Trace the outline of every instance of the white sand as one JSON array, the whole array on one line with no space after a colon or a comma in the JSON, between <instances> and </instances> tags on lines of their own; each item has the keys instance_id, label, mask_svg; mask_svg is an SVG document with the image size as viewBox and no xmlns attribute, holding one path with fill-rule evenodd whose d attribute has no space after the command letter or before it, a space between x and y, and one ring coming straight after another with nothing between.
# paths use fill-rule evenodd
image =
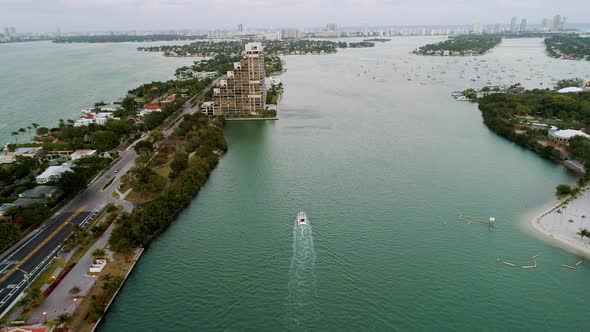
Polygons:
<instances>
[{"instance_id":1,"label":"white sand","mask_svg":"<svg viewBox=\"0 0 590 332\"><path fill-rule=\"evenodd\" d=\"M583 240L576 233L585 228L590 230L590 192L586 191L580 197L569 202L564 209L562 203L554 205L531 221L533 228L542 234L544 238L551 240L553 242L563 246L579 255L590 258L590 239L585 237ZM561 210L561 213L556 212Z\"/></svg>"}]
</instances>

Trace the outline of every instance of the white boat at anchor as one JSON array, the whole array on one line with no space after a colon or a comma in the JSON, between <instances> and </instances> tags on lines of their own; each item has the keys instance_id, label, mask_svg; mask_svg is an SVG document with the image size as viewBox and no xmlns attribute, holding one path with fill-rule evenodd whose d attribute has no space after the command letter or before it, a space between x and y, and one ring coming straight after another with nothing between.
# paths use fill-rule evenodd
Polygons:
<instances>
[{"instance_id":1,"label":"white boat at anchor","mask_svg":"<svg viewBox=\"0 0 590 332\"><path fill-rule=\"evenodd\" d=\"M309 222L307 216L305 212L299 212L297 216L297 226L305 226L309 225Z\"/></svg>"}]
</instances>

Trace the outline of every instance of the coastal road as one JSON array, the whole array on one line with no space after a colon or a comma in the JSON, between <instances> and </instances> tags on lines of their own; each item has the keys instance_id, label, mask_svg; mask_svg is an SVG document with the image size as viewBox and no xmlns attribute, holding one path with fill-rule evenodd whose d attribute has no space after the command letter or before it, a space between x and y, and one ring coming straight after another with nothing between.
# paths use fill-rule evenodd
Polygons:
<instances>
[{"instance_id":1,"label":"coastal road","mask_svg":"<svg viewBox=\"0 0 590 332\"><path fill-rule=\"evenodd\" d=\"M0 261L0 318L4 316L21 297L28 284L37 278L42 271L51 263L52 259L59 255L62 248L62 243L72 231L75 224L87 228L103 207L110 202L115 202L112 193L118 186L122 177L134 164L134 160L137 155L133 149L129 148L121 153L121 158L109 169L103 172L85 191L78 195L45 223L29 239L13 250Z\"/></svg>"},{"instance_id":2,"label":"coastal road","mask_svg":"<svg viewBox=\"0 0 590 332\"><path fill-rule=\"evenodd\" d=\"M211 89L218 84L219 80L224 79L227 75L223 75L216 79L206 87L202 91L191 98L183 105L183 109L182 113L178 117L176 121L167 129L163 133L164 137L167 137L171 135L175 129L179 126L183 119L183 116L187 114L193 114L198 108L200 102L203 102L197 97L201 96L201 97ZM196 109L191 106L195 104Z\"/></svg>"}]
</instances>

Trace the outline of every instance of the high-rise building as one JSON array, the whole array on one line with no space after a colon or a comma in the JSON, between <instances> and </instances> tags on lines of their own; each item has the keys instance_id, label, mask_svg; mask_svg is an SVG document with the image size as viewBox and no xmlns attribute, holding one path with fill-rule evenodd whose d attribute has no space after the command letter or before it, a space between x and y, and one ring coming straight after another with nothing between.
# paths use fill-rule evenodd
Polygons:
<instances>
[{"instance_id":1,"label":"high-rise building","mask_svg":"<svg viewBox=\"0 0 590 332\"><path fill-rule=\"evenodd\" d=\"M364 36L368 36L369 34L368 26L366 23L364 26Z\"/></svg>"},{"instance_id":2,"label":"high-rise building","mask_svg":"<svg viewBox=\"0 0 590 332\"><path fill-rule=\"evenodd\" d=\"M472 33L477 34L482 34L483 32L483 27L481 23L479 22L472 24Z\"/></svg>"},{"instance_id":3,"label":"high-rise building","mask_svg":"<svg viewBox=\"0 0 590 332\"><path fill-rule=\"evenodd\" d=\"M560 30L565 30L566 28L566 17L563 17L561 21L560 28Z\"/></svg>"},{"instance_id":4,"label":"high-rise building","mask_svg":"<svg viewBox=\"0 0 590 332\"><path fill-rule=\"evenodd\" d=\"M554 16L553 23L553 30L561 30L561 16L558 14Z\"/></svg>"},{"instance_id":5,"label":"high-rise building","mask_svg":"<svg viewBox=\"0 0 590 332\"><path fill-rule=\"evenodd\" d=\"M238 24L238 32L241 33L244 31L243 26L243 24Z\"/></svg>"},{"instance_id":6,"label":"high-rise building","mask_svg":"<svg viewBox=\"0 0 590 332\"><path fill-rule=\"evenodd\" d=\"M234 70L227 72L225 79L219 81L219 86L214 89L214 115L235 115L256 113L265 109L266 102L265 73L264 55L262 43L258 42L254 42L245 44L242 61L234 63Z\"/></svg>"},{"instance_id":7,"label":"high-rise building","mask_svg":"<svg viewBox=\"0 0 590 332\"><path fill-rule=\"evenodd\" d=\"M519 29L520 32L525 32L527 28L527 21L526 19L522 19Z\"/></svg>"},{"instance_id":8,"label":"high-rise building","mask_svg":"<svg viewBox=\"0 0 590 332\"><path fill-rule=\"evenodd\" d=\"M290 28L292 29L284 29L281 31L281 35L282 39L296 39L303 38L305 34L303 33L298 29L294 29Z\"/></svg>"},{"instance_id":9,"label":"high-rise building","mask_svg":"<svg viewBox=\"0 0 590 332\"><path fill-rule=\"evenodd\" d=\"M511 18L510 30L513 34L514 33L518 31L518 27L517 22L518 18L515 16Z\"/></svg>"},{"instance_id":10,"label":"high-rise building","mask_svg":"<svg viewBox=\"0 0 590 332\"><path fill-rule=\"evenodd\" d=\"M16 36L16 31L15 27L11 27L10 30L10 35L12 36Z\"/></svg>"},{"instance_id":11,"label":"high-rise building","mask_svg":"<svg viewBox=\"0 0 590 332\"><path fill-rule=\"evenodd\" d=\"M4 30L4 34L5 38L9 38L10 36L10 29L7 27L5 27Z\"/></svg>"},{"instance_id":12,"label":"high-rise building","mask_svg":"<svg viewBox=\"0 0 590 332\"><path fill-rule=\"evenodd\" d=\"M493 32L496 33L500 33L502 30L501 24L494 24Z\"/></svg>"},{"instance_id":13,"label":"high-rise building","mask_svg":"<svg viewBox=\"0 0 590 332\"><path fill-rule=\"evenodd\" d=\"M326 25L326 29L325 30L330 32L337 31L337 25L333 23L330 23Z\"/></svg>"},{"instance_id":14,"label":"high-rise building","mask_svg":"<svg viewBox=\"0 0 590 332\"><path fill-rule=\"evenodd\" d=\"M550 31L551 29L551 23L550 19L546 18L545 17L542 21L541 26L541 30L545 32Z\"/></svg>"}]
</instances>

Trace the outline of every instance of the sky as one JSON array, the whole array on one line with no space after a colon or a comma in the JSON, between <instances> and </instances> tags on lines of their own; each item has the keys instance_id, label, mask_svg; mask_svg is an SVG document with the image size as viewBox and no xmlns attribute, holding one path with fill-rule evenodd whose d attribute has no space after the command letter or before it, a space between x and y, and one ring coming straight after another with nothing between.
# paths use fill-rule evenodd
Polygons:
<instances>
[{"instance_id":1,"label":"sky","mask_svg":"<svg viewBox=\"0 0 590 332\"><path fill-rule=\"evenodd\" d=\"M463 25L479 22L486 24L498 23L509 24L511 17L526 18L529 24L540 23L543 17L552 18L556 13L564 16L572 23L588 23L590 19L590 0L557 0L0 0L0 27L13 26L20 32L53 32L59 27L64 32L143 30L232 28L241 23L247 28L319 27L333 22L341 26L368 26L433 25Z\"/></svg>"}]
</instances>

